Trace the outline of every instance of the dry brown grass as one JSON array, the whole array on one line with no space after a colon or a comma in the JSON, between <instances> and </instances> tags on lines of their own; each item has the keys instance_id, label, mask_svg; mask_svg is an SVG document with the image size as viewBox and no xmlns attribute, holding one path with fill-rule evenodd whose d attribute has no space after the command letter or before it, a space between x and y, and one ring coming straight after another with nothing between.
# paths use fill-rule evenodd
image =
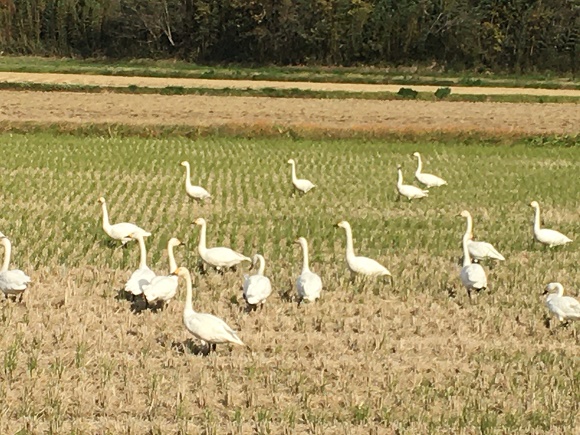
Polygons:
<instances>
[{"instance_id":1,"label":"dry brown grass","mask_svg":"<svg viewBox=\"0 0 580 435\"><path fill-rule=\"evenodd\" d=\"M579 149L575 148L486 147L453 143L425 145L344 140L321 142L287 139L246 140L229 138L147 139L4 134L0 139L4 145L1 230L14 239L14 264L30 273L34 281L23 305L7 301L0 303L1 404L0 433L300 433L326 434L445 433L575 433L580 400L578 326L546 329L540 292L547 281L560 280L571 290L580 282L578 243L552 253L529 245L532 213L526 204L532 197L544 205L545 224L577 238ZM247 254L264 253L275 291L263 312L245 314L240 293L243 271L197 276L195 307L224 318L253 350L220 346L216 355L202 356L181 324L183 290L165 312L139 311L118 292L138 262L135 244L125 250L109 247L99 225L100 209L95 199L102 194L107 197L112 221L133 220L154 233L148 241L150 262L156 271L166 270L165 243L171 234L180 237L188 246L175 250L179 263L195 268L197 233L190 222L199 215L209 219L208 245L229 245ZM464 222L456 214L465 207L474 213L476 235L497 245L508 261L488 271L492 289L470 305L459 283L457 261ZM418 203L394 202L395 164L402 161L409 182L414 150L422 151L429 171L446 177L450 185ZM395 285L350 283L344 262L344 234L331 226L343 218L352 221L356 251L382 261L395 275ZM321 303L299 306L290 300L301 259L297 248L290 243L299 234L309 238L313 269L321 274L325 287ZM189 158L195 175L216 197L210 205L196 206L183 194L183 171L178 162ZM288 158L297 158L299 174L314 181L318 188L302 198L290 198Z\"/></svg>"}]
</instances>

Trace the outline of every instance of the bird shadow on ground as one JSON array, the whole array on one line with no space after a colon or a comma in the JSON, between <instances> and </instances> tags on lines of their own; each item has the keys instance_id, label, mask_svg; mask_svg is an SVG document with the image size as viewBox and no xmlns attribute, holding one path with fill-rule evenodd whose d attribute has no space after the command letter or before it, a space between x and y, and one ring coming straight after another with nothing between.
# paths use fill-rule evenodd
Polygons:
<instances>
[{"instance_id":1,"label":"bird shadow on ground","mask_svg":"<svg viewBox=\"0 0 580 435\"><path fill-rule=\"evenodd\" d=\"M184 342L176 341L167 342L164 337L160 337L157 341L161 346L166 347L170 347L174 351L178 353L183 355L190 354L195 355L208 356L210 352L210 346L203 346L196 343L192 340L187 338Z\"/></svg>"},{"instance_id":2,"label":"bird shadow on ground","mask_svg":"<svg viewBox=\"0 0 580 435\"><path fill-rule=\"evenodd\" d=\"M123 289L118 289L115 298L116 300L121 301L127 301L131 303L130 309L134 314L138 314L146 310L148 310L154 313L164 310L163 303L158 302L151 304L147 304L145 300L142 296L136 296L129 292Z\"/></svg>"}]
</instances>

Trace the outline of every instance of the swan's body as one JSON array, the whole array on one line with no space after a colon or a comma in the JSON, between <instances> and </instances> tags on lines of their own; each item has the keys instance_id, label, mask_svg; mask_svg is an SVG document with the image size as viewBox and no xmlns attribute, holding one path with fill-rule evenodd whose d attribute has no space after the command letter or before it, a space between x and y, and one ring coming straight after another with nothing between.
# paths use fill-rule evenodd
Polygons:
<instances>
[{"instance_id":1,"label":"swan's body","mask_svg":"<svg viewBox=\"0 0 580 435\"><path fill-rule=\"evenodd\" d=\"M143 288L143 294L148 304L161 301L166 305L169 301L175 297L178 286L178 277L172 274L177 268L177 266L174 255L173 248L182 244L182 242L174 237L169 240L167 248L169 261L169 275L159 275L154 278L147 284Z\"/></svg>"},{"instance_id":2,"label":"swan's body","mask_svg":"<svg viewBox=\"0 0 580 435\"><path fill-rule=\"evenodd\" d=\"M259 263L259 268L257 274L250 276L244 276L243 291L243 295L244 299L249 306L256 306L258 305L263 306L272 291L270 279L264 275L265 265L265 258L261 255L255 254L253 264Z\"/></svg>"},{"instance_id":3,"label":"swan's body","mask_svg":"<svg viewBox=\"0 0 580 435\"><path fill-rule=\"evenodd\" d=\"M202 313L198 313L193 310L192 303L192 281L190 272L184 266L177 269L172 273L185 279L187 288L185 307L183 313L183 321L186 328L192 335L202 341L203 344L209 343L215 349L215 344L230 343L245 346L241 339L237 336L236 332L221 319L211 314Z\"/></svg>"},{"instance_id":4,"label":"swan's body","mask_svg":"<svg viewBox=\"0 0 580 435\"><path fill-rule=\"evenodd\" d=\"M580 302L573 297L563 296L564 289L560 283L555 282L553 283L549 283L545 289L544 294L547 295L545 303L550 311L560 322L564 321L573 320L575 321L580 320ZM557 290L557 293L548 293L553 290Z\"/></svg>"},{"instance_id":5,"label":"swan's body","mask_svg":"<svg viewBox=\"0 0 580 435\"><path fill-rule=\"evenodd\" d=\"M415 177L420 183L424 185L428 188L435 187L439 187L447 184L447 182L441 178L431 174L426 173L422 173L422 162L420 154L416 152L412 155L418 158L418 165L417 169L415 173Z\"/></svg>"},{"instance_id":6,"label":"swan's body","mask_svg":"<svg viewBox=\"0 0 580 435\"><path fill-rule=\"evenodd\" d=\"M9 270L11 255L11 242L4 234L0 233L0 242L4 247L4 259L0 273L0 289L6 296L11 295L19 295L22 299L23 294L31 280L23 271L17 269Z\"/></svg>"},{"instance_id":7,"label":"swan's body","mask_svg":"<svg viewBox=\"0 0 580 435\"><path fill-rule=\"evenodd\" d=\"M105 199L102 197L98 200L102 205L102 211L103 215L102 219L102 227L106 234L116 240L120 240L124 245L131 240L130 234L139 234L145 237L149 236L152 234L132 223L119 223L111 225L109 221L108 213Z\"/></svg>"},{"instance_id":8,"label":"swan's body","mask_svg":"<svg viewBox=\"0 0 580 435\"><path fill-rule=\"evenodd\" d=\"M359 274L372 277L385 276L391 276L391 273L382 265L373 259L361 256L355 256L353 245L353 240L351 226L347 221L342 221L336 225L345 229L347 241L346 242L346 260L348 268L353 272Z\"/></svg>"},{"instance_id":9,"label":"swan's body","mask_svg":"<svg viewBox=\"0 0 580 435\"><path fill-rule=\"evenodd\" d=\"M463 266L460 272L460 278L467 291L469 297L471 298L472 291L479 292L487 288L487 278L484 269L480 264L472 263L470 255L467 246L469 238L469 234L465 233L462 240L463 252ZM462 216L465 216L462 211Z\"/></svg>"},{"instance_id":10,"label":"swan's body","mask_svg":"<svg viewBox=\"0 0 580 435\"><path fill-rule=\"evenodd\" d=\"M185 188L187 195L194 199L203 201L203 200L211 198L210 194L207 190L200 186L192 185L191 182L191 178L190 165L188 161L184 161L180 164L186 168Z\"/></svg>"},{"instance_id":11,"label":"swan's body","mask_svg":"<svg viewBox=\"0 0 580 435\"><path fill-rule=\"evenodd\" d=\"M477 260L493 259L503 261L506 259L489 243L481 241L473 241L473 223L471 214L466 209L460 214L467 219L466 235L468 236L468 241L467 243L468 251L471 257Z\"/></svg>"},{"instance_id":12,"label":"swan's body","mask_svg":"<svg viewBox=\"0 0 580 435\"><path fill-rule=\"evenodd\" d=\"M424 190L412 185L407 185L403 184L403 178L401 166L399 164L398 168L398 174L397 189L400 195L404 196L410 200L414 199L423 198L428 196L428 191Z\"/></svg>"},{"instance_id":13,"label":"swan's body","mask_svg":"<svg viewBox=\"0 0 580 435\"><path fill-rule=\"evenodd\" d=\"M318 275L310 270L309 265L309 260L308 245L306 239L302 237L295 241L302 247L303 255L303 264L302 271L296 282L297 293L299 302L304 301L313 302L320 298L322 287L322 280Z\"/></svg>"},{"instance_id":14,"label":"swan's body","mask_svg":"<svg viewBox=\"0 0 580 435\"><path fill-rule=\"evenodd\" d=\"M295 160L291 159L287 161L292 167L291 171L292 177L292 183L296 189L305 194L316 186L310 181L306 179L298 179L296 175L296 165Z\"/></svg>"},{"instance_id":15,"label":"swan's body","mask_svg":"<svg viewBox=\"0 0 580 435\"><path fill-rule=\"evenodd\" d=\"M198 250L200 256L205 263L220 270L224 268L230 268L235 266L244 261L251 262L251 259L227 247L222 247L206 248L206 230L207 224L204 218L198 218L194 223L202 227L201 228Z\"/></svg>"},{"instance_id":16,"label":"swan's body","mask_svg":"<svg viewBox=\"0 0 580 435\"><path fill-rule=\"evenodd\" d=\"M564 245L573 241L571 239L559 232L554 230L540 228L540 208L538 202L533 201L529 204L535 211L533 231L534 237L537 241L550 247Z\"/></svg>"},{"instance_id":17,"label":"swan's body","mask_svg":"<svg viewBox=\"0 0 580 435\"><path fill-rule=\"evenodd\" d=\"M149 284L156 275L146 264L147 259L147 255L144 238L140 233L134 233L129 236L138 241L140 250L140 260L138 269L134 271L125 285L125 290L135 296L143 294L143 287Z\"/></svg>"}]
</instances>

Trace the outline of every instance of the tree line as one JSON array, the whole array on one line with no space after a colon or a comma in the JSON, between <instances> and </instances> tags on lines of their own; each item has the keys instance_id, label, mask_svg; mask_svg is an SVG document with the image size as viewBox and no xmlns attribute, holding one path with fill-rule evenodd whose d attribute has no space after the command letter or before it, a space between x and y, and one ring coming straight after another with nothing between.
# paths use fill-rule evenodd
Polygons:
<instances>
[{"instance_id":1,"label":"tree line","mask_svg":"<svg viewBox=\"0 0 580 435\"><path fill-rule=\"evenodd\" d=\"M202 63L305 64L328 65L407 65L419 62L432 62L454 69L476 69L519 73L550 70L565 73L576 71L578 46L580 42L580 0L210 0L0 0L0 51L16 54L125 58L174 58Z\"/></svg>"}]
</instances>

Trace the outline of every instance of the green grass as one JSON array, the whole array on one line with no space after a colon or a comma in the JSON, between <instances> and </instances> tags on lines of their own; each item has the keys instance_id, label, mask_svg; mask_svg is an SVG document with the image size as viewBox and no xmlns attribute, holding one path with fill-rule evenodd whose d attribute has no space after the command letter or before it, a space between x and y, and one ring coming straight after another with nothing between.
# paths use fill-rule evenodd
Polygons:
<instances>
[{"instance_id":1,"label":"green grass","mask_svg":"<svg viewBox=\"0 0 580 435\"><path fill-rule=\"evenodd\" d=\"M95 134L83 136L34 132L0 134L2 172L0 230L13 241L13 264L34 278L25 304L1 303L0 314L1 432L92 432L96 426L110 432L157 433L466 433L573 433L578 423L580 393L577 327L547 329L544 325L545 308L539 295L548 281L562 281L569 293L576 294L580 278L578 242L553 252L531 244L532 199L541 202L544 224L577 239L580 148L554 138L497 144L476 141L318 140L283 138L196 137L113 137ZM247 254L264 253L274 291L263 313L244 314L240 292L243 272L196 276L195 307L226 319L254 351L221 347L217 355L206 358L190 354L181 322L183 291L166 312L132 314L129 302L115 297L138 262L138 247L112 248L100 226L101 211L97 199L100 195L107 197L111 222L132 221L154 233L147 241L150 265L157 271L166 271L165 246L170 236L177 236L187 245L176 249L177 262L195 269L198 232L190 223L200 215L208 220L208 246L229 246ZM457 264L465 222L458 215L463 208L473 212L476 237L493 243L508 260L487 271L492 288L470 305L459 281ZM344 232L333 225L344 218L352 224L356 251L381 261L394 274L394 283L350 283L344 260ZM321 275L325 286L321 303L298 308L283 295L292 294L301 259L293 240L300 235L309 239L312 268ZM411 183L415 164L411 152L422 151L426 171L445 177L450 186L431 190L429 197L419 202L395 201L396 164L402 163L406 183ZM196 205L184 194L182 159L191 162L193 179L214 194L212 203ZM296 159L298 175L310 179L318 186L304 197L291 197L289 157Z\"/></svg>"},{"instance_id":2,"label":"green grass","mask_svg":"<svg viewBox=\"0 0 580 435\"><path fill-rule=\"evenodd\" d=\"M157 61L144 59L134 60L80 59L0 56L0 71L12 71L46 73L70 73L136 76L229 79L243 79L293 81L394 84L408 85L417 84L441 86L475 86L520 87L563 89L580 89L580 84L576 78L547 75L493 75L468 72L441 72L424 67L349 67L309 67L305 66L289 67L264 66L254 67L235 65L222 65L204 66L180 61L164 60Z\"/></svg>"},{"instance_id":3,"label":"green grass","mask_svg":"<svg viewBox=\"0 0 580 435\"><path fill-rule=\"evenodd\" d=\"M128 86L110 86L59 84L0 82L0 90L7 90L49 92L110 93L135 94L188 95L229 96L248 96L272 98L301 98L324 99L343 99L347 98L373 100L400 100L407 99L410 97L393 92L326 91L309 90L295 88L289 89L261 88L257 89L216 88L169 86L161 88L132 85ZM519 94L511 95L485 95L451 94L443 98L445 101L466 102L530 103L580 103L580 97L570 96L544 96ZM421 101L440 101L433 92L415 92L411 98Z\"/></svg>"}]
</instances>

